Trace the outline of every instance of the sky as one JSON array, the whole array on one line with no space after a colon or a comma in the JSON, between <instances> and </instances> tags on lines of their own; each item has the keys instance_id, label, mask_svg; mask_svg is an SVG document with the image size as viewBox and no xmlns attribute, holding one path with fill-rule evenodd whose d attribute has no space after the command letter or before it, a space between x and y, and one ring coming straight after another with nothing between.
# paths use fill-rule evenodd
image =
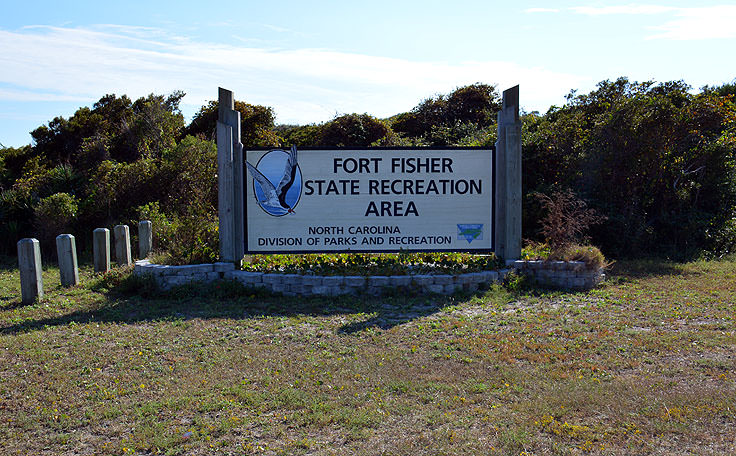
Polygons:
<instances>
[{"instance_id":1,"label":"sky","mask_svg":"<svg viewBox=\"0 0 736 456\"><path fill-rule=\"evenodd\" d=\"M552 105L562 106L569 91L590 92L598 82L625 76L637 81L683 80L695 89L734 81L736 77L736 1L630 3L610 1L498 1L462 0L282 1L220 0L216 3L157 0L116 2L86 1L0 0L0 144L12 148L31 143L29 132L58 116L69 117L81 106L91 106L105 94L127 95L133 99L153 93L166 95L178 89L186 93L180 107L188 122L205 102L216 99L218 86L233 90L236 99L274 108L277 123L316 124L346 113L368 113L381 118L410 110L424 99L475 82L494 84L500 91L520 84L520 104L525 111L546 112Z\"/></svg>"}]
</instances>

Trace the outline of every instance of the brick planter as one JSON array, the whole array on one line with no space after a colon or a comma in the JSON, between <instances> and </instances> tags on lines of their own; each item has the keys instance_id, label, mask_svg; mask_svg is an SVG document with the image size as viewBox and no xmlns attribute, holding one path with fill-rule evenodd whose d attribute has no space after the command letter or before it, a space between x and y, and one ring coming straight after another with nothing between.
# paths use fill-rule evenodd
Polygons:
<instances>
[{"instance_id":1,"label":"brick planter","mask_svg":"<svg viewBox=\"0 0 736 456\"><path fill-rule=\"evenodd\" d=\"M509 269L497 271L485 271L455 275L439 274L420 274L397 276L325 276L267 273L236 270L232 263L221 263L179 266L155 265L146 260L136 261L134 273L139 276L151 275L161 289L166 290L176 286L194 282L210 282L221 279L238 281L246 287L262 288L289 296L310 296L314 295L331 296L349 294L360 294L379 295L388 289L409 289L424 293L452 294L457 291L476 291L482 286L487 286L493 283L502 282Z\"/></svg>"},{"instance_id":2,"label":"brick planter","mask_svg":"<svg viewBox=\"0 0 736 456\"><path fill-rule=\"evenodd\" d=\"M513 263L513 268L519 273L531 278L541 285L562 288L581 290L588 290L594 287L600 283L606 278L602 268L596 269L589 269L584 262L578 261L564 262L566 261L540 261L542 260L528 261L518 260Z\"/></svg>"}]
</instances>

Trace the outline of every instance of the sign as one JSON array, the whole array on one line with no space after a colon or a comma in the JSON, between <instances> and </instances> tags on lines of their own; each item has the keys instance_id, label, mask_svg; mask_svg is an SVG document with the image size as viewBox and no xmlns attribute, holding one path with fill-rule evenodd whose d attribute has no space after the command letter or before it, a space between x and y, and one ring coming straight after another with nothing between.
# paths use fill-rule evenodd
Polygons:
<instances>
[{"instance_id":1,"label":"sign","mask_svg":"<svg viewBox=\"0 0 736 456\"><path fill-rule=\"evenodd\" d=\"M366 252L427 251L494 251L494 149L468 148L426 149L411 148L395 149L359 149L319 150L293 149L247 150L244 155L244 181L245 251L249 253Z\"/></svg>"}]
</instances>

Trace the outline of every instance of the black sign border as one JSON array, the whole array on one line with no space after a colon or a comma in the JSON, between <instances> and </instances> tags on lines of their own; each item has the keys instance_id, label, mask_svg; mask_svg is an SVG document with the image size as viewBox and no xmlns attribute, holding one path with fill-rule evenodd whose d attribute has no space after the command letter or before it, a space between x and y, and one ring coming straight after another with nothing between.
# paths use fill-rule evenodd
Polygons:
<instances>
[{"instance_id":1,"label":"black sign border","mask_svg":"<svg viewBox=\"0 0 736 456\"><path fill-rule=\"evenodd\" d=\"M248 194L245 176L247 172L245 163L247 159L247 152L251 151L255 152L277 150L288 150L288 147L250 147L243 149L243 201L244 235L243 242L245 255L264 255L279 254L288 255L311 254L341 254L350 253L361 254L415 252L420 253L445 252L452 253L464 253L487 254L495 252L496 248L495 242L496 234L496 178L497 168L496 164L497 152L496 147L472 146L457 147L447 146L418 147L414 146L404 146L392 147L388 146L372 147L311 147L300 147L297 151L380 151L384 150L437 151L490 150L492 157L492 173L491 180L492 184L491 212L492 236L490 249L415 249L365 250L301 250L297 252L271 251L248 251L248 229L247 216Z\"/></svg>"}]
</instances>

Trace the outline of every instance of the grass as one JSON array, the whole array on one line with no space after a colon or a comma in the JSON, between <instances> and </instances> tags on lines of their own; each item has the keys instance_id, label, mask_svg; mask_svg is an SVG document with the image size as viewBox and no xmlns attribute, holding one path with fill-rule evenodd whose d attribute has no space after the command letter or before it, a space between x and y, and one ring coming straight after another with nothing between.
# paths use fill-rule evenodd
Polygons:
<instances>
[{"instance_id":1,"label":"grass","mask_svg":"<svg viewBox=\"0 0 736 456\"><path fill-rule=\"evenodd\" d=\"M13 259L0 260L0 454L198 454L319 454L383 454L430 455L453 454L545 455L620 454L735 454L736 399L736 260L682 264L655 262L615 263L606 286L586 293L565 293L530 289L512 292L498 286L481 294L446 297L324 298L298 299L259 294L224 282L211 287L184 287L164 296L120 270L100 278L83 266L80 286L66 290L58 286L58 269L45 270L46 297L33 305L20 306L18 274Z\"/></svg>"}]
</instances>

